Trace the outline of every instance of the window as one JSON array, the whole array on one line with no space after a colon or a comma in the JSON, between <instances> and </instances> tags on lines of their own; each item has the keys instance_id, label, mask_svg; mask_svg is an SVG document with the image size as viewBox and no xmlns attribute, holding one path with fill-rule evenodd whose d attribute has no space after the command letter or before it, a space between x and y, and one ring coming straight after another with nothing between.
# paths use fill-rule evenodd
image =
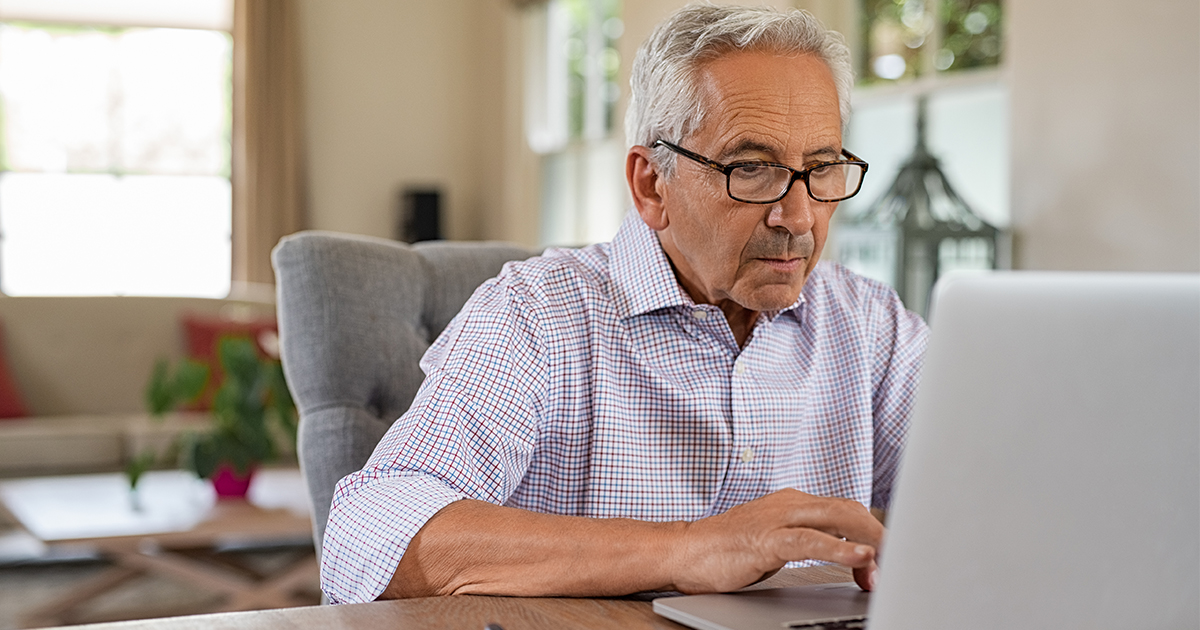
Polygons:
<instances>
[{"instance_id":1,"label":"window","mask_svg":"<svg viewBox=\"0 0 1200 630\"><path fill-rule=\"evenodd\" d=\"M927 101L926 143L950 183L978 216L999 229L1009 225L1008 92L1001 73L1003 10L1000 0L861 0L859 46L855 52L859 81L853 97L854 113L844 144L871 164L859 195L841 204L831 238L831 256L856 272L896 286L897 254L894 247L881 246L849 225L886 192L916 145L917 102L923 98ZM942 268L975 268L987 266L975 246L965 245L955 250L938 251L939 259L955 262ZM998 249L995 257L1002 268L1008 265L1009 252ZM908 304L922 313L924 304Z\"/></svg>"},{"instance_id":2,"label":"window","mask_svg":"<svg viewBox=\"0 0 1200 630\"><path fill-rule=\"evenodd\" d=\"M627 205L623 166L624 147L614 131L620 123L614 120L620 90L618 79L621 60L615 44L623 32L619 0L554 0L533 9L527 17L529 80L526 101L526 133L529 146L541 156L542 204L542 243L574 245L609 240L616 232Z\"/></svg>"},{"instance_id":3,"label":"window","mask_svg":"<svg viewBox=\"0 0 1200 630\"><path fill-rule=\"evenodd\" d=\"M860 57L860 75L865 83L910 79L929 74L932 69L941 72L998 66L1002 49L1002 13L1000 0L864 0L862 4L865 49Z\"/></svg>"},{"instance_id":4,"label":"window","mask_svg":"<svg viewBox=\"0 0 1200 630\"><path fill-rule=\"evenodd\" d=\"M179 295L223 297L230 289L231 244L230 137L231 119L231 42L228 30L228 2L151 3L154 15L136 11L149 5L130 1L105 3L110 13L97 15L94 8L71 2L7 3L0 18L0 195L0 290L9 295ZM197 10L207 7L208 13L197 20Z\"/></svg>"}]
</instances>

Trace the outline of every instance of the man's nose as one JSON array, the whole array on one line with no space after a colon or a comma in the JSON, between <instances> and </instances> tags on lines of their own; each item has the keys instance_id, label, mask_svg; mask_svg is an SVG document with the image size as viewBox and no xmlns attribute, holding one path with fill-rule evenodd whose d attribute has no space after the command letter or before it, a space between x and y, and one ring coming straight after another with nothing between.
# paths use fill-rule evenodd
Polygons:
<instances>
[{"instance_id":1,"label":"man's nose","mask_svg":"<svg viewBox=\"0 0 1200 630\"><path fill-rule=\"evenodd\" d=\"M819 210L816 206L822 203L811 198L803 180L797 180L782 200L771 205L766 219L768 227L785 229L794 236L810 233L815 221L815 213Z\"/></svg>"}]
</instances>

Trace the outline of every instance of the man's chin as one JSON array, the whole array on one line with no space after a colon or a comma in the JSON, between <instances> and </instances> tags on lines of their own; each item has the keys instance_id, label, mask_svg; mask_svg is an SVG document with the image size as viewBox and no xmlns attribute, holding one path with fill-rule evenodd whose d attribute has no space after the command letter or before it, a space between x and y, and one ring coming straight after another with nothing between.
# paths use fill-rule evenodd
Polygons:
<instances>
[{"instance_id":1,"label":"man's chin","mask_svg":"<svg viewBox=\"0 0 1200 630\"><path fill-rule=\"evenodd\" d=\"M744 298L735 300L745 308L755 311L780 311L793 305L799 297L803 283L794 286L789 284L777 284L761 286L746 292Z\"/></svg>"},{"instance_id":2,"label":"man's chin","mask_svg":"<svg viewBox=\"0 0 1200 630\"><path fill-rule=\"evenodd\" d=\"M779 311L795 304L811 271L805 263L787 273L780 273L766 265L761 266L744 276L739 284L731 294L735 302L748 309L756 311ZM807 259L802 259L798 262L807 263Z\"/></svg>"}]
</instances>

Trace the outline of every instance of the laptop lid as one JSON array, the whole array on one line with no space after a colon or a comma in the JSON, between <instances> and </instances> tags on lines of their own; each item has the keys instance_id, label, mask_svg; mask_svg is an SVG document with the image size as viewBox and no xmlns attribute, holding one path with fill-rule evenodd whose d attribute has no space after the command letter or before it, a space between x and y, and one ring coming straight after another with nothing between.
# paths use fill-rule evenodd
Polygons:
<instances>
[{"instance_id":1,"label":"laptop lid","mask_svg":"<svg viewBox=\"0 0 1200 630\"><path fill-rule=\"evenodd\" d=\"M1016 272L948 277L938 285L931 317L931 336L881 563L879 584L869 612L871 630L963 628L1200 628L1200 275L1100 274Z\"/></svg>"}]
</instances>

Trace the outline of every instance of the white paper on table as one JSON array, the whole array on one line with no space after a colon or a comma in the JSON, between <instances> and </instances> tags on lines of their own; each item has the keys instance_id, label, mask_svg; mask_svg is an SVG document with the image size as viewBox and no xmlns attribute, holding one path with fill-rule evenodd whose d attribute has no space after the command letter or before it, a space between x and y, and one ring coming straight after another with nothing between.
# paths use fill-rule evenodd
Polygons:
<instances>
[{"instance_id":1,"label":"white paper on table","mask_svg":"<svg viewBox=\"0 0 1200 630\"><path fill-rule=\"evenodd\" d=\"M26 529L43 541L50 541L184 531L195 527L215 503L215 494L210 484L185 471L151 471L142 476L137 487L141 509L136 511L126 475L120 473L20 479L0 483L0 493L5 505Z\"/></svg>"}]
</instances>

